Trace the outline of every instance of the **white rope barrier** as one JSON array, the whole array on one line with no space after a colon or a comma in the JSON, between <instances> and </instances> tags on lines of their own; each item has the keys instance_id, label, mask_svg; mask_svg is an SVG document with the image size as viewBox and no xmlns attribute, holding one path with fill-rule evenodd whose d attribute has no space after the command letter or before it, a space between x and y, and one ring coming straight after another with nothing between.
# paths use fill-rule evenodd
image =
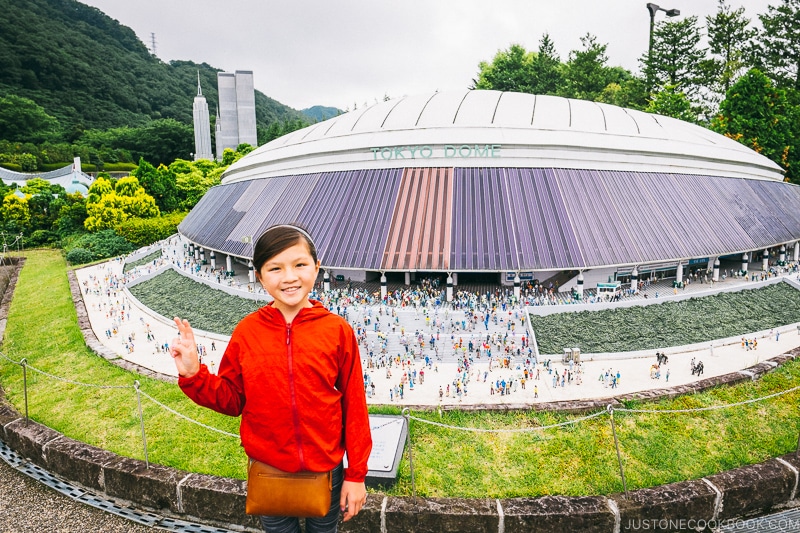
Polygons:
<instances>
[{"instance_id":1,"label":"white rope barrier","mask_svg":"<svg viewBox=\"0 0 800 533\"><path fill-rule=\"evenodd\" d=\"M87 387L103 389L133 389L133 385L101 385L82 382L68 379L49 373L27 364L26 367L35 372L61 382Z\"/></svg>"},{"instance_id":2,"label":"white rope barrier","mask_svg":"<svg viewBox=\"0 0 800 533\"><path fill-rule=\"evenodd\" d=\"M209 430L234 438L240 438L240 435L224 431L202 423L191 418L165 405L143 391L141 391L141 394L160 407L180 418Z\"/></svg>"}]
</instances>

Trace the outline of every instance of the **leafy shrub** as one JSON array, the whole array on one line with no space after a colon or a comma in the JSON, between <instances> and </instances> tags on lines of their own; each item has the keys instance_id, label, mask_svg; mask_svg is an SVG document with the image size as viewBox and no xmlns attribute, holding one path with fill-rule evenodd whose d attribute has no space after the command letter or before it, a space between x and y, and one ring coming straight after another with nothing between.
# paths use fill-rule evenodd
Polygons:
<instances>
[{"instance_id":1,"label":"leafy shrub","mask_svg":"<svg viewBox=\"0 0 800 533\"><path fill-rule=\"evenodd\" d=\"M138 247L146 246L153 243L167 238L176 233L178 224L182 221L186 214L185 212L177 212L158 217L145 219L139 218L132 218L125 221L120 224L115 228L117 233Z\"/></svg>"},{"instance_id":2,"label":"leafy shrub","mask_svg":"<svg viewBox=\"0 0 800 533\"><path fill-rule=\"evenodd\" d=\"M36 247L54 245L58 244L60 239L57 233L47 230L35 230L29 237L25 239L25 246L30 247Z\"/></svg>"},{"instance_id":3,"label":"leafy shrub","mask_svg":"<svg viewBox=\"0 0 800 533\"><path fill-rule=\"evenodd\" d=\"M132 171L138 167L135 163L124 162L120 162L112 163L107 162L103 164L104 171L109 172L128 172Z\"/></svg>"},{"instance_id":4,"label":"leafy shrub","mask_svg":"<svg viewBox=\"0 0 800 533\"><path fill-rule=\"evenodd\" d=\"M44 163L40 165L40 170L44 172L50 172L48 171L58 170L67 166L72 165L73 161L67 162Z\"/></svg>"},{"instance_id":5,"label":"leafy shrub","mask_svg":"<svg viewBox=\"0 0 800 533\"><path fill-rule=\"evenodd\" d=\"M31 172L36 170L38 165L38 161L36 157L32 154L26 153L17 155L17 159L21 167L24 172Z\"/></svg>"},{"instance_id":6,"label":"leafy shrub","mask_svg":"<svg viewBox=\"0 0 800 533\"><path fill-rule=\"evenodd\" d=\"M119 235L113 230L103 230L95 233L85 234L79 237L72 242L69 252L76 248L82 248L91 252L93 260L108 258L129 253L135 248L132 244Z\"/></svg>"},{"instance_id":7,"label":"leafy shrub","mask_svg":"<svg viewBox=\"0 0 800 533\"><path fill-rule=\"evenodd\" d=\"M66 253L66 259L69 263L73 265L77 265L84 264L90 262L95 258L92 252L84 248L74 248Z\"/></svg>"}]
</instances>

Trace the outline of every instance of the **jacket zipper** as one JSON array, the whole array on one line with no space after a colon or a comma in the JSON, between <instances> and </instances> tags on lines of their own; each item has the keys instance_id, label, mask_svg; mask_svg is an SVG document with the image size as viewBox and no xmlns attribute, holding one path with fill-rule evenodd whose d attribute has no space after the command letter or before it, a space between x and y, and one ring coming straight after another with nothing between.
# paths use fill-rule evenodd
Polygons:
<instances>
[{"instance_id":1,"label":"jacket zipper","mask_svg":"<svg viewBox=\"0 0 800 533\"><path fill-rule=\"evenodd\" d=\"M301 470L306 470L302 445L299 414L296 397L296 391L293 367L293 360L292 345L290 341L291 335L291 322L287 326L287 334L286 341L287 347L288 373L292 411L295 434L298 450L298 455L300 462Z\"/></svg>"}]
</instances>

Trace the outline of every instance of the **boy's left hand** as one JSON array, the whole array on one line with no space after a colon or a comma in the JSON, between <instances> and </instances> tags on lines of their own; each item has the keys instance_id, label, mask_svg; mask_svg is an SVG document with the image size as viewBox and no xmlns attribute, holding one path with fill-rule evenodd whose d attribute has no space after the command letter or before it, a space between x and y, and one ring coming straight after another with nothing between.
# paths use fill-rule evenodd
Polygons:
<instances>
[{"instance_id":1,"label":"boy's left hand","mask_svg":"<svg viewBox=\"0 0 800 533\"><path fill-rule=\"evenodd\" d=\"M364 482L360 482L344 481L342 485L340 501L340 508L343 514L343 521L347 521L357 515L366 502L366 490Z\"/></svg>"}]
</instances>

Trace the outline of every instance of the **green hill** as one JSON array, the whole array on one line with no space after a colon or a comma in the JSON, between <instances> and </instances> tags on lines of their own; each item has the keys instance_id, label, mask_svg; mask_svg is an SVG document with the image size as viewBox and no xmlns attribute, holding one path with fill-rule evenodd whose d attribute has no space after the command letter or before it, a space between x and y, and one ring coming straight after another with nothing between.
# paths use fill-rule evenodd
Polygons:
<instances>
[{"instance_id":1,"label":"green hill","mask_svg":"<svg viewBox=\"0 0 800 533\"><path fill-rule=\"evenodd\" d=\"M72 141L85 129L104 129L128 126L141 126L154 119L171 118L191 125L193 99L196 94L197 74L199 69L204 94L208 99L212 120L217 101L216 69L206 63L198 64L188 61L164 62L152 55L131 29L112 19L96 8L71 0L0 0L0 96L17 95L33 100L58 120L63 140ZM260 141L272 122L294 121L304 117L301 113L256 91L256 114Z\"/></svg>"},{"instance_id":2,"label":"green hill","mask_svg":"<svg viewBox=\"0 0 800 533\"><path fill-rule=\"evenodd\" d=\"M318 105L308 108L304 109L301 111L306 117L315 122L319 122L338 116L344 112L337 108Z\"/></svg>"}]
</instances>

